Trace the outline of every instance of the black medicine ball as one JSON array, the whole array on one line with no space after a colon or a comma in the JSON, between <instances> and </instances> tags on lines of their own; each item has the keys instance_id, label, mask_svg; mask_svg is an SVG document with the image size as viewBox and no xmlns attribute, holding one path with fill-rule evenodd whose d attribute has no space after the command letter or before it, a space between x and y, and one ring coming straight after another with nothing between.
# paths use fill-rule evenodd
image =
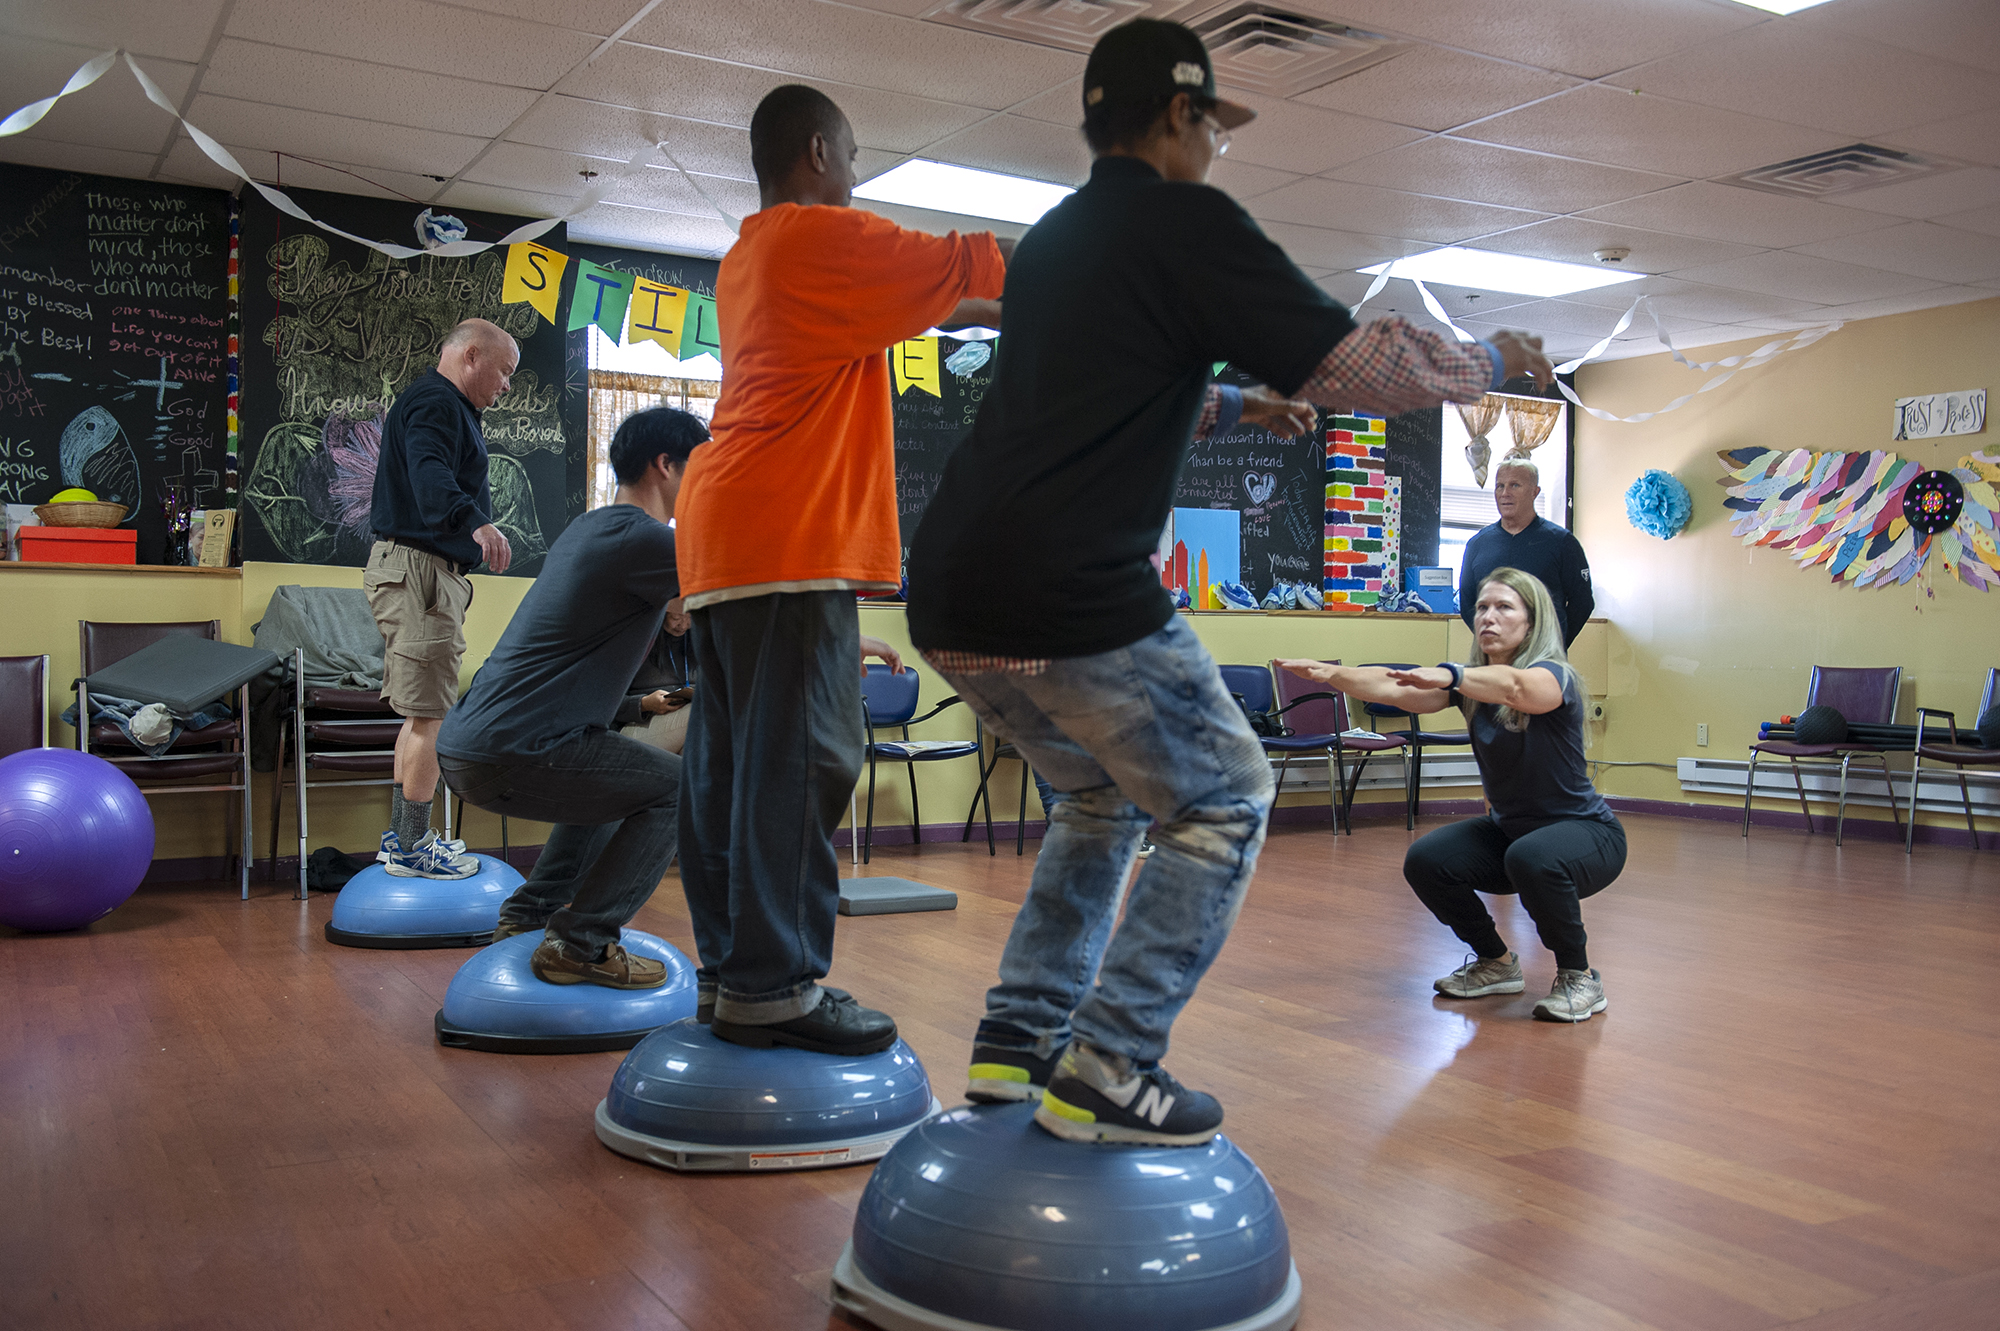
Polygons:
<instances>
[{"instance_id":1,"label":"black medicine ball","mask_svg":"<svg viewBox=\"0 0 2000 1331\"><path fill-rule=\"evenodd\" d=\"M1987 749L2000 749L2000 704L1990 708L1980 716L1976 729L1979 741Z\"/></svg>"},{"instance_id":2,"label":"black medicine ball","mask_svg":"<svg viewBox=\"0 0 2000 1331\"><path fill-rule=\"evenodd\" d=\"M1839 744L1848 739L1848 727L1845 717L1832 706L1817 705L1808 708L1798 716L1793 729L1797 743L1812 745Z\"/></svg>"}]
</instances>

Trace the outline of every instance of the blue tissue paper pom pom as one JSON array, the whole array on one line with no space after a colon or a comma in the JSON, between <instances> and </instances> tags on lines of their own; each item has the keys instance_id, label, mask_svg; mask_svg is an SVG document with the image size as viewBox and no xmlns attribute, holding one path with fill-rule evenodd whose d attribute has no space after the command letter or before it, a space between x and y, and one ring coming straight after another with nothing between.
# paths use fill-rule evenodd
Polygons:
<instances>
[{"instance_id":1,"label":"blue tissue paper pom pom","mask_svg":"<svg viewBox=\"0 0 2000 1331\"><path fill-rule=\"evenodd\" d=\"M1625 493L1628 519L1636 529L1663 539L1671 539L1686 527L1692 512L1692 498L1686 486L1669 472L1652 468L1642 474Z\"/></svg>"}]
</instances>

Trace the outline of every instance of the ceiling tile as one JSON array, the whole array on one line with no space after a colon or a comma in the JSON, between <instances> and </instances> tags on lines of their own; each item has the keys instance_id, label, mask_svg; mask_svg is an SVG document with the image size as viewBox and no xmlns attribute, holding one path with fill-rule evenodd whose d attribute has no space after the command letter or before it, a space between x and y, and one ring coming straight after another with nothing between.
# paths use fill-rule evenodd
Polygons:
<instances>
[{"instance_id":1,"label":"ceiling tile","mask_svg":"<svg viewBox=\"0 0 2000 1331\"><path fill-rule=\"evenodd\" d=\"M1945 216L1936 219L1939 224L1965 231L1975 232L1982 235L2000 237L2000 205L1989 205L1985 207Z\"/></svg>"},{"instance_id":2,"label":"ceiling tile","mask_svg":"<svg viewBox=\"0 0 2000 1331\"><path fill-rule=\"evenodd\" d=\"M1727 344L1742 343L1744 352L1771 339L1768 331L1748 329L1740 325L1720 324L1693 329L1672 335L1676 349L1687 353L1698 348L1704 349L1704 356L1695 359L1716 359ZM1671 354L1656 341L1640 340L1617 341L1599 357L1599 361L1623 360L1652 355L1664 357ZM1583 382L1578 385L1587 403L1592 401L1592 396ZM1683 382L1691 389L1698 389L1700 382L1690 379ZM1588 366L1578 372L1587 375Z\"/></svg>"},{"instance_id":3,"label":"ceiling tile","mask_svg":"<svg viewBox=\"0 0 2000 1331\"><path fill-rule=\"evenodd\" d=\"M1081 184L1089 175L1091 157L1077 130L1017 116L994 116L924 148L922 157L1071 186Z\"/></svg>"},{"instance_id":4,"label":"ceiling tile","mask_svg":"<svg viewBox=\"0 0 2000 1331\"><path fill-rule=\"evenodd\" d=\"M786 79L766 71L619 42L606 55L565 81L563 91L574 96L698 119L747 127L759 100ZM811 79L800 79L826 91L850 117L860 145L900 153L914 152L981 119L985 113L977 109L893 93Z\"/></svg>"},{"instance_id":5,"label":"ceiling tile","mask_svg":"<svg viewBox=\"0 0 2000 1331\"><path fill-rule=\"evenodd\" d=\"M1308 179L1251 199L1248 210L1260 220L1290 222L1373 235L1399 236L1436 243L1449 243L1541 220L1537 214L1324 179Z\"/></svg>"},{"instance_id":6,"label":"ceiling tile","mask_svg":"<svg viewBox=\"0 0 2000 1331\"><path fill-rule=\"evenodd\" d=\"M1840 194L1838 198L1843 206L1913 218L1929 218L2000 202L2000 168L1974 167L1918 179L1901 184Z\"/></svg>"},{"instance_id":7,"label":"ceiling tile","mask_svg":"<svg viewBox=\"0 0 2000 1331\"><path fill-rule=\"evenodd\" d=\"M1860 4L1849 2L1825 5L1798 14L1789 21L1811 28L1828 28L1907 50L2000 73L2000 24L1996 24L1992 0L1873 0Z\"/></svg>"},{"instance_id":8,"label":"ceiling tile","mask_svg":"<svg viewBox=\"0 0 2000 1331\"><path fill-rule=\"evenodd\" d=\"M152 152L137 152L68 143L25 135L0 138L0 160L53 170L85 172L125 178L145 178L151 175L159 155Z\"/></svg>"},{"instance_id":9,"label":"ceiling tile","mask_svg":"<svg viewBox=\"0 0 2000 1331\"><path fill-rule=\"evenodd\" d=\"M1610 164L1703 179L1844 146L1844 137L1741 114L1597 85L1580 88L1458 131L1464 137Z\"/></svg>"},{"instance_id":10,"label":"ceiling tile","mask_svg":"<svg viewBox=\"0 0 2000 1331\"><path fill-rule=\"evenodd\" d=\"M1764 20L1765 16L1747 8L1695 0L1625 0L1612 5L1595 0L1519 0L1503 5L1466 4L1463 0L1340 0L1336 10L1342 22L1387 33L1402 34L1590 79L1674 53Z\"/></svg>"},{"instance_id":11,"label":"ceiling tile","mask_svg":"<svg viewBox=\"0 0 2000 1331\"><path fill-rule=\"evenodd\" d=\"M530 190L509 188L461 180L452 184L438 199L439 206L530 218L561 217L575 206L576 197Z\"/></svg>"},{"instance_id":12,"label":"ceiling tile","mask_svg":"<svg viewBox=\"0 0 2000 1331\"><path fill-rule=\"evenodd\" d=\"M1768 251L1762 254L1685 270L1677 274L1691 281L1831 304L1871 300L1912 293L1937 284L1929 280L1857 266L1788 251Z\"/></svg>"},{"instance_id":13,"label":"ceiling tile","mask_svg":"<svg viewBox=\"0 0 2000 1331\"><path fill-rule=\"evenodd\" d=\"M1806 315L1819 306L1814 302L1700 284L1671 276L1651 276L1636 282L1572 293L1563 298L1567 303L1592 306L1623 312L1641 293L1652 297L1650 304L1664 316L1712 324L1741 322L1755 316L1792 317ZM1643 318L1638 322L1650 327L1650 321Z\"/></svg>"},{"instance_id":14,"label":"ceiling tile","mask_svg":"<svg viewBox=\"0 0 2000 1331\"><path fill-rule=\"evenodd\" d=\"M1819 312L1822 319L1854 320L1880 317L1994 298L1993 292L1978 286L1950 285L1931 287L1916 293L1832 306Z\"/></svg>"},{"instance_id":15,"label":"ceiling tile","mask_svg":"<svg viewBox=\"0 0 2000 1331\"><path fill-rule=\"evenodd\" d=\"M1897 130L1883 137L1883 145L1989 165L2000 165L2000 109L1990 109Z\"/></svg>"},{"instance_id":16,"label":"ceiling tile","mask_svg":"<svg viewBox=\"0 0 2000 1331\"><path fill-rule=\"evenodd\" d=\"M1298 95L1294 101L1385 121L1440 132L1561 91L1576 84L1572 78L1427 44L1348 77Z\"/></svg>"},{"instance_id":17,"label":"ceiling tile","mask_svg":"<svg viewBox=\"0 0 2000 1331\"><path fill-rule=\"evenodd\" d=\"M419 0L343 0L338 4L300 4L292 0L237 0L226 27L231 37L309 52L540 90L547 88L596 49L600 39L585 33Z\"/></svg>"},{"instance_id":18,"label":"ceiling tile","mask_svg":"<svg viewBox=\"0 0 2000 1331\"><path fill-rule=\"evenodd\" d=\"M564 0L560 6L553 6L546 0L454 0L460 7L542 23L559 21L560 26L606 37L622 26L645 6L645 0Z\"/></svg>"},{"instance_id":19,"label":"ceiling tile","mask_svg":"<svg viewBox=\"0 0 2000 1331\"><path fill-rule=\"evenodd\" d=\"M1230 90L1230 97L1258 112L1258 119L1234 133L1228 159L1311 176L1423 137L1419 130L1284 101L1252 93Z\"/></svg>"},{"instance_id":20,"label":"ceiling tile","mask_svg":"<svg viewBox=\"0 0 2000 1331\"><path fill-rule=\"evenodd\" d=\"M1695 181L1585 212L1584 217L1681 235L1778 248L1874 229L1889 224L1880 215L1823 203L1701 181Z\"/></svg>"},{"instance_id":21,"label":"ceiling tile","mask_svg":"<svg viewBox=\"0 0 2000 1331\"><path fill-rule=\"evenodd\" d=\"M1080 130L1082 122L1081 77L1071 79L1010 107L1010 113L1064 125Z\"/></svg>"},{"instance_id":22,"label":"ceiling tile","mask_svg":"<svg viewBox=\"0 0 2000 1331\"><path fill-rule=\"evenodd\" d=\"M1798 247L1798 252L1947 282L1963 283L2000 277L2000 238L1921 221Z\"/></svg>"},{"instance_id":23,"label":"ceiling tile","mask_svg":"<svg viewBox=\"0 0 2000 1331\"><path fill-rule=\"evenodd\" d=\"M1327 277L1314 279L1315 284L1349 309L1362 299L1372 281L1370 277L1352 273L1337 273ZM1372 305L1367 312L1373 312Z\"/></svg>"},{"instance_id":24,"label":"ceiling tile","mask_svg":"<svg viewBox=\"0 0 2000 1331\"><path fill-rule=\"evenodd\" d=\"M2000 82L1980 71L1781 20L1766 23L1712 45L1613 76L1612 84L1851 136L1866 136L2000 104Z\"/></svg>"},{"instance_id":25,"label":"ceiling tile","mask_svg":"<svg viewBox=\"0 0 2000 1331\"><path fill-rule=\"evenodd\" d=\"M733 244L735 236L719 220L665 213L604 202L570 220L567 226L571 237L608 244L711 257L719 256Z\"/></svg>"},{"instance_id":26,"label":"ceiling tile","mask_svg":"<svg viewBox=\"0 0 2000 1331\"><path fill-rule=\"evenodd\" d=\"M160 178L233 191L241 186L241 182L210 159L185 136L178 133L160 166ZM244 161L246 170L257 171L258 167Z\"/></svg>"},{"instance_id":27,"label":"ceiling tile","mask_svg":"<svg viewBox=\"0 0 2000 1331\"><path fill-rule=\"evenodd\" d=\"M769 87L788 80L772 72L999 110L1080 74L1086 57L1081 54L817 0L732 0L725 21L708 5L662 4L626 36L632 42L761 68Z\"/></svg>"},{"instance_id":28,"label":"ceiling tile","mask_svg":"<svg viewBox=\"0 0 2000 1331\"><path fill-rule=\"evenodd\" d=\"M188 120L221 141L230 145L365 166L390 168L410 174L449 177L464 167L486 145L482 139L200 94L189 107Z\"/></svg>"},{"instance_id":29,"label":"ceiling tile","mask_svg":"<svg viewBox=\"0 0 2000 1331\"><path fill-rule=\"evenodd\" d=\"M509 135L510 141L626 161L653 143L663 142L682 165L693 171L752 181L748 129L667 116L658 113L552 94L540 99Z\"/></svg>"},{"instance_id":30,"label":"ceiling tile","mask_svg":"<svg viewBox=\"0 0 2000 1331\"><path fill-rule=\"evenodd\" d=\"M1263 231L1284 249L1293 262L1303 267L1346 270L1367 266L1417 252L1427 247L1423 242L1388 238L1283 222L1270 221L1262 224Z\"/></svg>"},{"instance_id":31,"label":"ceiling tile","mask_svg":"<svg viewBox=\"0 0 2000 1331\"><path fill-rule=\"evenodd\" d=\"M177 131L173 118L149 101L128 68L120 60L91 86L61 98L36 126L20 137L157 155ZM57 94L78 67L99 53L88 48L30 39L10 39L0 55L0 86L10 91L0 95L1 115L15 110L15 103ZM139 64L175 105L183 101L197 66L158 58L140 57Z\"/></svg>"},{"instance_id":32,"label":"ceiling tile","mask_svg":"<svg viewBox=\"0 0 2000 1331\"><path fill-rule=\"evenodd\" d=\"M715 204L739 219L758 208L757 188L748 182L705 176L699 180L713 204L671 165L642 163L636 168L622 162L509 143L497 144L464 173L465 182L522 190L569 199L572 207L592 186L602 186L604 201L696 216L716 216ZM587 170L599 173L588 181L580 173Z\"/></svg>"},{"instance_id":33,"label":"ceiling tile","mask_svg":"<svg viewBox=\"0 0 2000 1331\"><path fill-rule=\"evenodd\" d=\"M953 231L963 234L990 232L1003 237L1018 238L1028 230L1026 225L993 219L979 218L876 201L856 200L854 206L877 213L907 228L941 235Z\"/></svg>"},{"instance_id":34,"label":"ceiling tile","mask_svg":"<svg viewBox=\"0 0 2000 1331\"><path fill-rule=\"evenodd\" d=\"M341 163L309 163L287 156L283 164L283 181L285 189L307 189L404 201L408 207L409 226L401 228L387 228L373 238L408 245L415 242L414 222L419 211L438 195L443 185L424 176L374 168L355 167L343 172ZM239 161L255 176L270 184L274 180L271 155L245 149L238 152ZM482 236L475 232L471 239L499 239L493 235Z\"/></svg>"},{"instance_id":35,"label":"ceiling tile","mask_svg":"<svg viewBox=\"0 0 2000 1331\"><path fill-rule=\"evenodd\" d=\"M1461 323L1473 319L1506 322L1515 308L1534 303L1532 298L1513 293L1507 293L1426 282L1426 288L1446 312ZM1378 304L1391 311L1406 312L1412 308L1428 310L1412 283L1393 277L1365 309L1372 312ZM1600 321L1610 326L1599 311Z\"/></svg>"},{"instance_id":36,"label":"ceiling tile","mask_svg":"<svg viewBox=\"0 0 2000 1331\"><path fill-rule=\"evenodd\" d=\"M89 47L91 56L113 47L190 63L200 61L227 0L148 0L144 4L70 0L10 0L0 8L0 31L11 39L30 38ZM59 82L43 96L61 88Z\"/></svg>"},{"instance_id":37,"label":"ceiling tile","mask_svg":"<svg viewBox=\"0 0 2000 1331\"><path fill-rule=\"evenodd\" d=\"M1336 179L1548 213L1561 213L1599 206L1680 183L1673 177L1531 153L1459 139L1439 137L1397 148L1329 172Z\"/></svg>"},{"instance_id":38,"label":"ceiling tile","mask_svg":"<svg viewBox=\"0 0 2000 1331\"><path fill-rule=\"evenodd\" d=\"M499 134L533 103L536 95L531 91L323 55L316 55L227 38L219 44L202 82L202 92L218 95L345 116L365 107L372 119L485 138Z\"/></svg>"},{"instance_id":39,"label":"ceiling tile","mask_svg":"<svg viewBox=\"0 0 2000 1331\"><path fill-rule=\"evenodd\" d=\"M1208 182L1241 202L1295 182L1302 178L1296 174L1233 160L1229 157L1218 158L1212 165Z\"/></svg>"},{"instance_id":40,"label":"ceiling tile","mask_svg":"<svg viewBox=\"0 0 2000 1331\"><path fill-rule=\"evenodd\" d=\"M1483 310L1460 321L1471 331L1488 333L1509 327L1547 336L1566 335L1581 337L1591 344L1612 333L1618 322L1619 312L1559 299L1546 299L1514 305L1489 314ZM1662 320L1671 336L1703 326L1706 321L1662 314ZM1656 337L1653 320L1642 315L1627 329L1622 339L1642 338L1650 340Z\"/></svg>"},{"instance_id":41,"label":"ceiling tile","mask_svg":"<svg viewBox=\"0 0 2000 1331\"><path fill-rule=\"evenodd\" d=\"M1474 241L1473 247L1595 266L1595 250L1613 248L1629 248L1631 255L1616 266L1617 271L1659 273L1737 258L1759 252L1758 247L1677 236L1653 231L1617 226L1593 219L1571 217L1553 219Z\"/></svg>"}]
</instances>

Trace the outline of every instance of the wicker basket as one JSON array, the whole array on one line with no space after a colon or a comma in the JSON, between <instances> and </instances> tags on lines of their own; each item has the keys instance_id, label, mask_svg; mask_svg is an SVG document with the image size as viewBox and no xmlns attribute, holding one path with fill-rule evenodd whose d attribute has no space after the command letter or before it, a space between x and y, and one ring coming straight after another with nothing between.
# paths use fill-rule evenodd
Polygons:
<instances>
[{"instance_id":1,"label":"wicker basket","mask_svg":"<svg viewBox=\"0 0 2000 1331\"><path fill-rule=\"evenodd\" d=\"M127 507L119 504L95 501L50 503L37 506L34 511L44 525L55 527L111 528L119 525L128 513Z\"/></svg>"}]
</instances>

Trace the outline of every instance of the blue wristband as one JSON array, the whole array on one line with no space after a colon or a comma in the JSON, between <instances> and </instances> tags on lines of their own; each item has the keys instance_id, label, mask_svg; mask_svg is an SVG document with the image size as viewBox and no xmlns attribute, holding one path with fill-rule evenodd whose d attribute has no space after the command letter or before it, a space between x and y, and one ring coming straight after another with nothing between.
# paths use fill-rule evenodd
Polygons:
<instances>
[{"instance_id":1,"label":"blue wristband","mask_svg":"<svg viewBox=\"0 0 2000 1331\"><path fill-rule=\"evenodd\" d=\"M1238 386L1229 384L1217 384L1220 396L1217 419L1210 431L1211 435L1226 434L1238 424L1242 416L1243 400L1242 391Z\"/></svg>"},{"instance_id":2,"label":"blue wristband","mask_svg":"<svg viewBox=\"0 0 2000 1331\"><path fill-rule=\"evenodd\" d=\"M1496 391L1503 387L1507 379L1503 355L1497 346L1490 341L1482 339L1476 344L1487 352L1490 358L1492 370L1489 391Z\"/></svg>"},{"instance_id":3,"label":"blue wristband","mask_svg":"<svg viewBox=\"0 0 2000 1331\"><path fill-rule=\"evenodd\" d=\"M1449 671L1452 677L1451 692L1461 692L1464 676L1464 667L1455 662L1439 662L1437 667Z\"/></svg>"}]
</instances>

